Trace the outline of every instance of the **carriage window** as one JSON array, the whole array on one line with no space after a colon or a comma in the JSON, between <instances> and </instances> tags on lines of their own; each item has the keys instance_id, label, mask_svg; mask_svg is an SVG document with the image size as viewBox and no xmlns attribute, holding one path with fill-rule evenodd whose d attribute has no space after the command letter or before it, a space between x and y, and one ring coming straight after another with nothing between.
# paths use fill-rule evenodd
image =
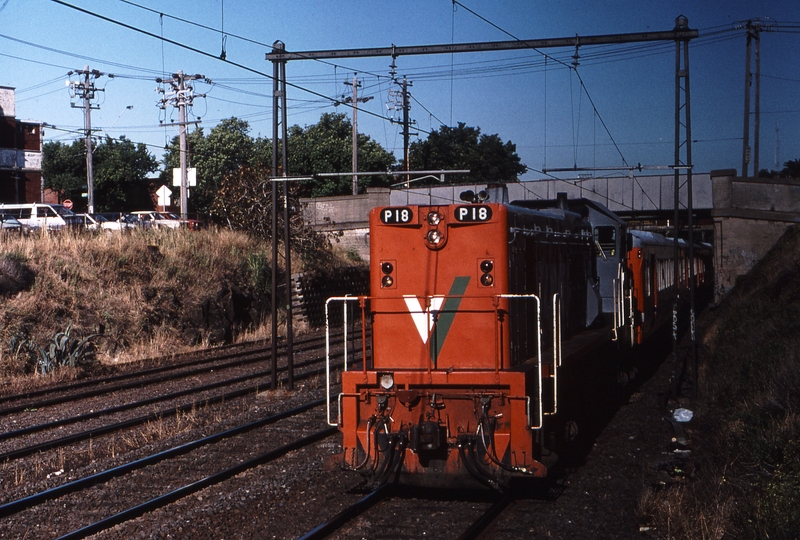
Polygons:
<instances>
[{"instance_id":1,"label":"carriage window","mask_svg":"<svg viewBox=\"0 0 800 540\"><path fill-rule=\"evenodd\" d=\"M600 252L600 256L604 258L616 256L616 228L612 226L601 226L594 228L594 238L596 246Z\"/></svg>"}]
</instances>

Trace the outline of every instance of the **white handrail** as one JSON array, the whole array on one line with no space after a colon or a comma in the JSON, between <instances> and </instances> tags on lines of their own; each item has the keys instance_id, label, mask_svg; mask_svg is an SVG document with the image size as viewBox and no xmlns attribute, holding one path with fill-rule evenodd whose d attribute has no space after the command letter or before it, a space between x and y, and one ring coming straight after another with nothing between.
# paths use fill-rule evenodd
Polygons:
<instances>
[{"instance_id":1,"label":"white handrail","mask_svg":"<svg viewBox=\"0 0 800 540\"><path fill-rule=\"evenodd\" d=\"M342 297L331 297L326 300L325 305L325 326L326 330L325 334L326 348L326 363L325 367L326 371L326 405L327 423L331 426L339 426L339 421L341 417L335 423L331 422L330 389L331 385L330 370L330 333L329 310L329 304L333 301L343 301L345 309L345 340L344 345L345 349L344 358L344 370L347 370L346 313L346 302L358 301L359 297L347 296ZM366 358L361 360L366 363Z\"/></svg>"},{"instance_id":2,"label":"white handrail","mask_svg":"<svg viewBox=\"0 0 800 540\"><path fill-rule=\"evenodd\" d=\"M538 388L538 425L532 425L530 418L530 408L528 405L528 429L541 429L543 425L542 383L542 353L541 330L541 302L538 296L534 294L499 294L497 298L531 298L536 301L537 321L537 366Z\"/></svg>"},{"instance_id":3,"label":"white handrail","mask_svg":"<svg viewBox=\"0 0 800 540\"><path fill-rule=\"evenodd\" d=\"M560 293L553 294L553 383L554 387L553 392L553 412L548 414L555 415L558 409L557 386L557 375L558 369L561 365L562 357L561 315Z\"/></svg>"}]
</instances>

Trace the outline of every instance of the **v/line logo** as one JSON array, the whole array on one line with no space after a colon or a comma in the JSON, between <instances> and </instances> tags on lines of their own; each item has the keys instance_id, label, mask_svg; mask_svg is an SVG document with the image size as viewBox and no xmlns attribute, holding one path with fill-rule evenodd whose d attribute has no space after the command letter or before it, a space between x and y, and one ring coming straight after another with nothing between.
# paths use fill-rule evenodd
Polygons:
<instances>
[{"instance_id":1,"label":"v/line logo","mask_svg":"<svg viewBox=\"0 0 800 540\"><path fill-rule=\"evenodd\" d=\"M448 334L465 291L470 280L470 276L458 276L454 278L449 293L445 296L437 295L428 297L428 306L423 308L419 298L413 295L404 295L404 300L417 330L424 344L428 344L430 338L430 349L431 357L435 364Z\"/></svg>"}]
</instances>

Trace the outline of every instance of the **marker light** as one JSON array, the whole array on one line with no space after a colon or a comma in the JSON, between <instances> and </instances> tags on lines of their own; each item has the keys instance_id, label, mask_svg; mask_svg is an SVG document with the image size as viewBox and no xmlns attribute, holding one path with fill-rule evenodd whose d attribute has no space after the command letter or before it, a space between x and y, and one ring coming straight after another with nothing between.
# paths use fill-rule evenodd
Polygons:
<instances>
[{"instance_id":1,"label":"marker light","mask_svg":"<svg viewBox=\"0 0 800 540\"><path fill-rule=\"evenodd\" d=\"M394 281L392 277L393 276L387 275L382 278L382 279L381 283L383 287L390 287L392 286Z\"/></svg>"},{"instance_id":2,"label":"marker light","mask_svg":"<svg viewBox=\"0 0 800 540\"><path fill-rule=\"evenodd\" d=\"M430 244L437 245L442 241L441 233L437 230L430 230L427 234L427 240Z\"/></svg>"},{"instance_id":3,"label":"marker light","mask_svg":"<svg viewBox=\"0 0 800 540\"><path fill-rule=\"evenodd\" d=\"M494 282L493 275L490 273L493 271L494 265L492 260L482 260L479 264L479 268L482 273L480 280L481 285L488 287L492 286Z\"/></svg>"},{"instance_id":4,"label":"marker light","mask_svg":"<svg viewBox=\"0 0 800 540\"><path fill-rule=\"evenodd\" d=\"M385 262L381 263L381 269L384 274L391 274L393 270L393 264L390 262Z\"/></svg>"}]
</instances>

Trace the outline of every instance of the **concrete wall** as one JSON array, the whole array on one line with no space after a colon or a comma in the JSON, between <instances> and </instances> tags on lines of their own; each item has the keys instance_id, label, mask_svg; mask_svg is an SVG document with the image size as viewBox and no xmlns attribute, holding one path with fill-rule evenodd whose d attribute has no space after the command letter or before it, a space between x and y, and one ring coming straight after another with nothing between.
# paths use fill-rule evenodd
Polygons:
<instances>
[{"instance_id":1,"label":"concrete wall","mask_svg":"<svg viewBox=\"0 0 800 540\"><path fill-rule=\"evenodd\" d=\"M331 234L332 243L335 248L357 255L365 261L369 261L369 244L368 239L369 211L373 208L379 206L386 206L390 204L390 188L368 188L366 194L355 196L350 195L346 196L315 198L304 198L300 200L304 214L304 219L318 231Z\"/></svg>"},{"instance_id":2,"label":"concrete wall","mask_svg":"<svg viewBox=\"0 0 800 540\"><path fill-rule=\"evenodd\" d=\"M711 172L714 207L712 213L714 220L714 238L716 285L715 301L721 300L735 284L736 278L747 273L770 249L791 224L800 222L800 180L775 178L748 178L736 177L733 170Z\"/></svg>"}]
</instances>

